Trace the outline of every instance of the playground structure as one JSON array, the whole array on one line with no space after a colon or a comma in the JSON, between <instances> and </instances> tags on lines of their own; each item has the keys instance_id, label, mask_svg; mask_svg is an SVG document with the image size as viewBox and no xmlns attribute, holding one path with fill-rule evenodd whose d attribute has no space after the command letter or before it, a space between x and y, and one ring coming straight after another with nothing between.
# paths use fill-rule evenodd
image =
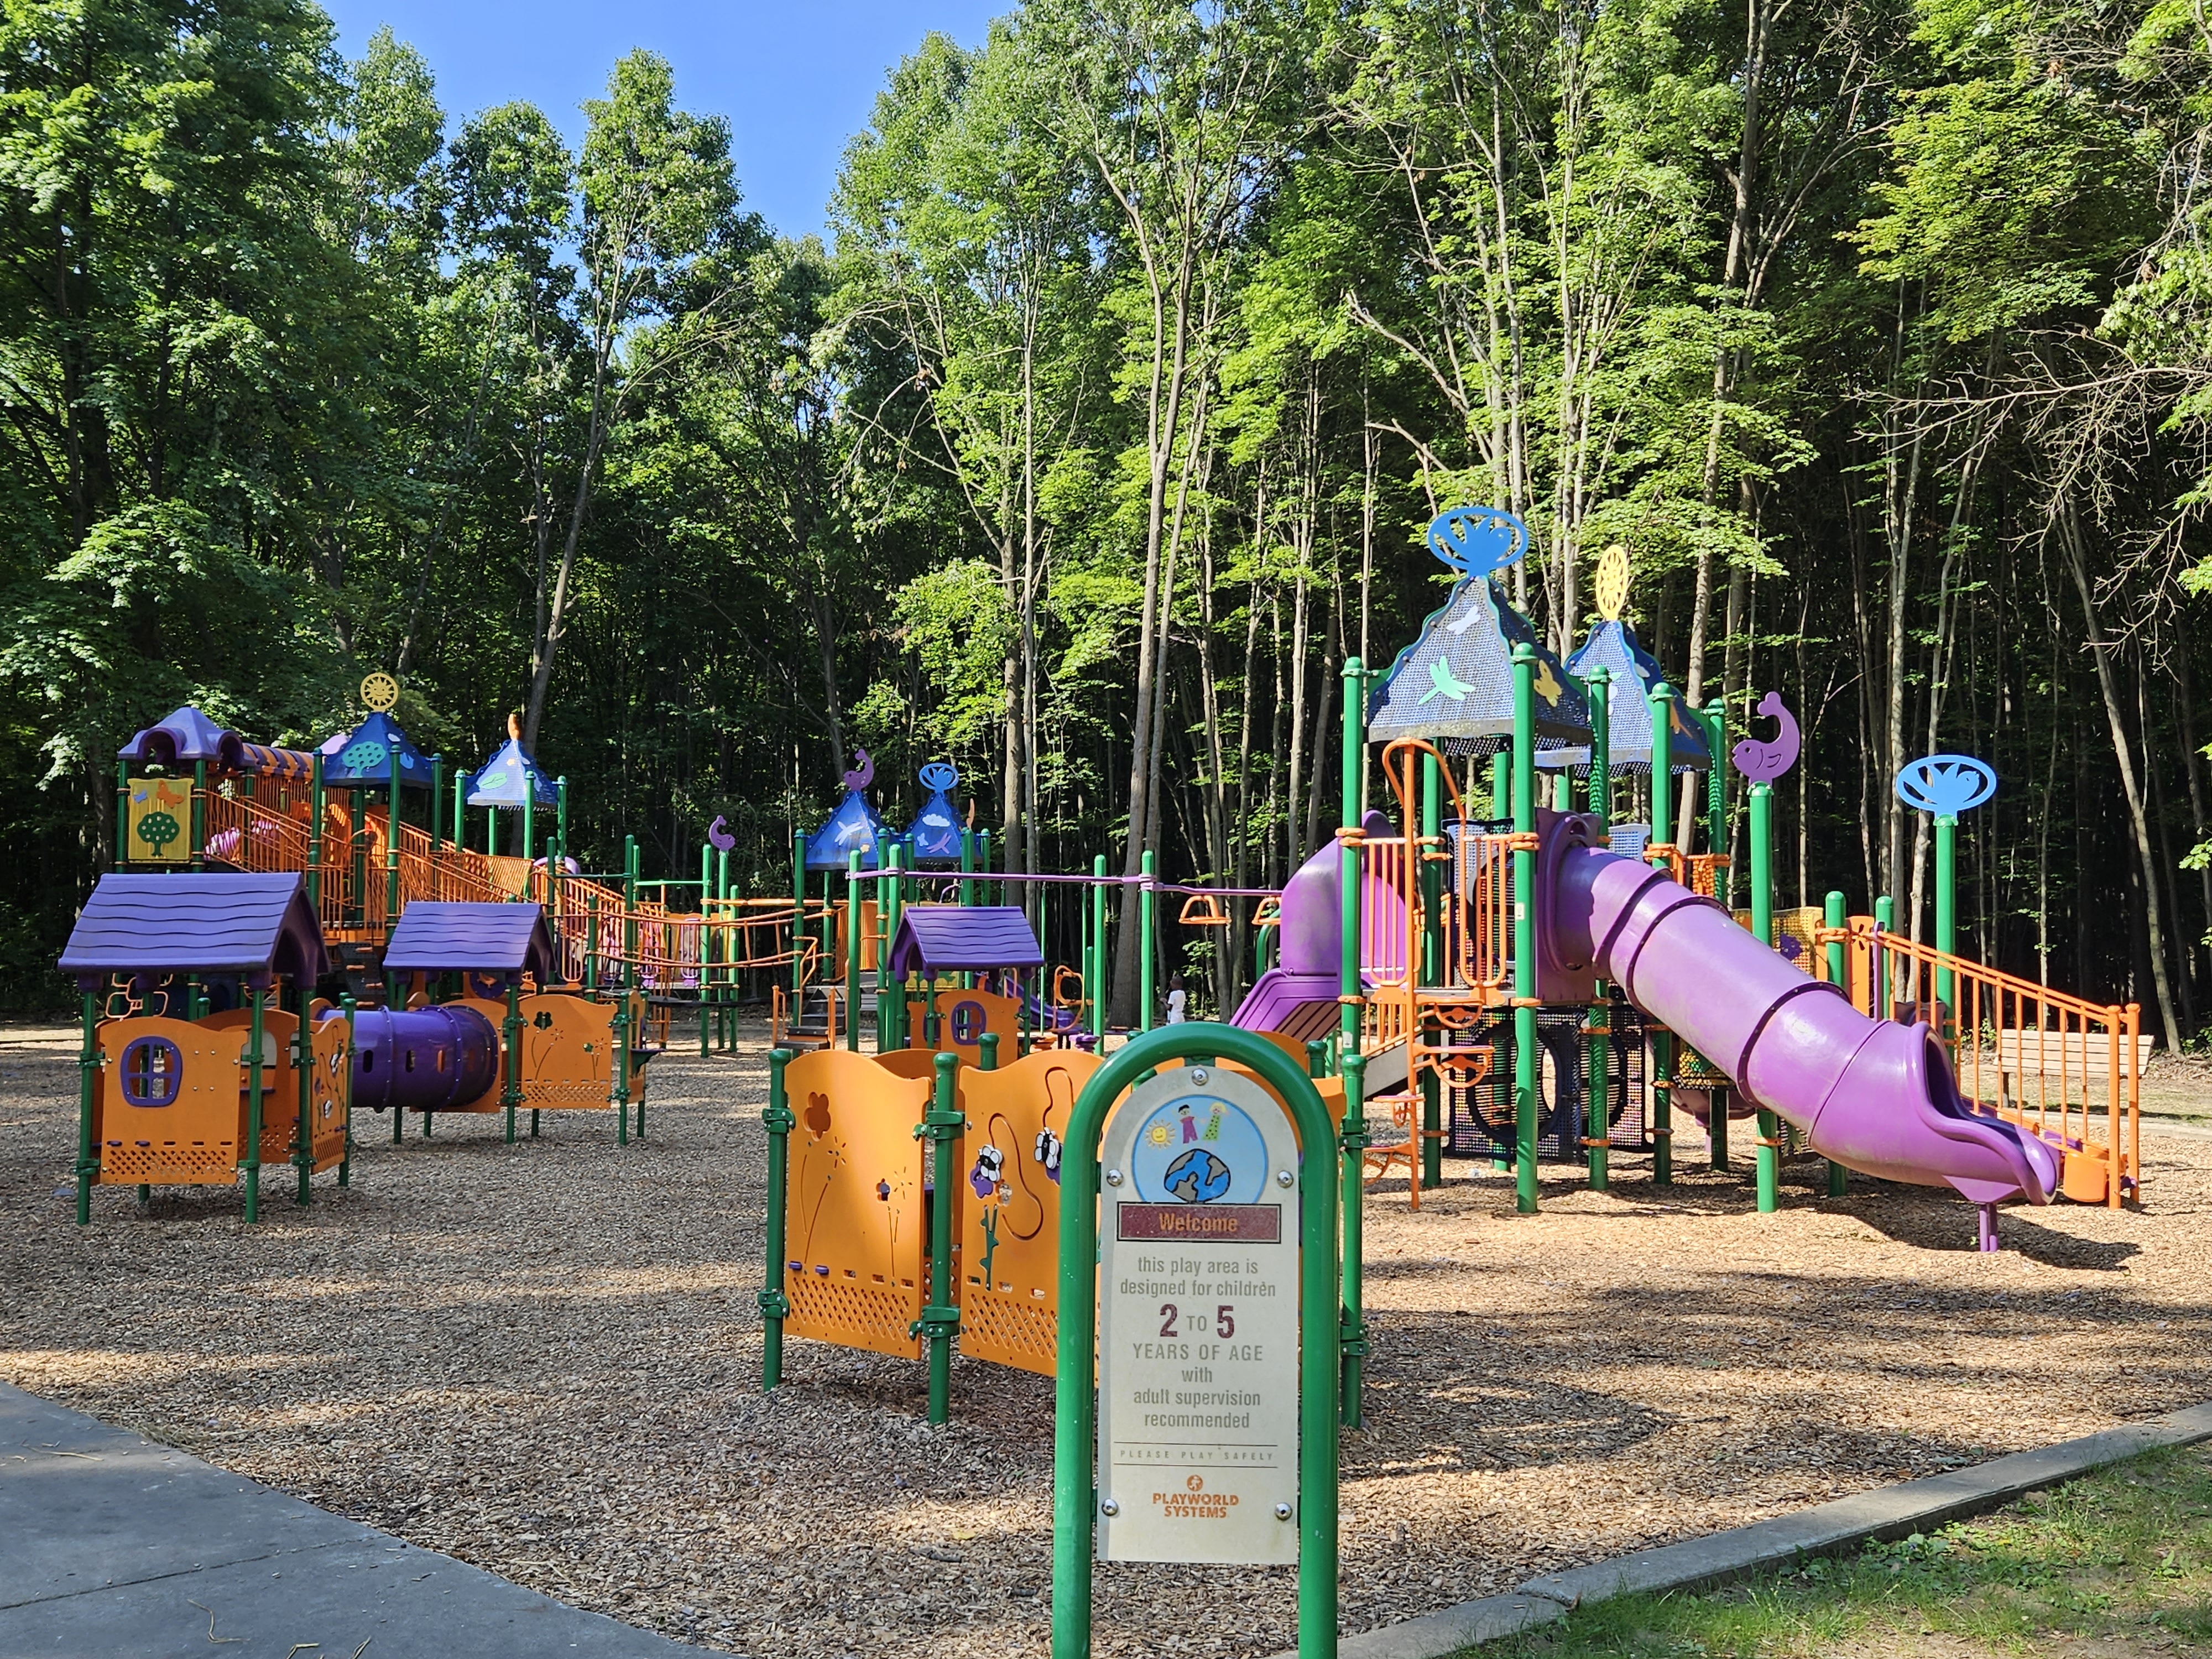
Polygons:
<instances>
[{"instance_id":1,"label":"playground structure","mask_svg":"<svg viewBox=\"0 0 2212 1659\"><path fill-rule=\"evenodd\" d=\"M311 1201L313 1176L336 1169L341 1186L350 1178L348 1124L349 1018L314 996L325 946L296 877L219 874L188 882L144 875L108 875L88 901L59 963L76 980L83 1003L76 1218L87 1223L94 1184L132 1184L144 1199L155 1185L234 1185L244 1173L247 1219L258 1219L263 1166L292 1164L301 1204Z\"/></svg>"},{"instance_id":2,"label":"playground structure","mask_svg":"<svg viewBox=\"0 0 2212 1659\"><path fill-rule=\"evenodd\" d=\"M1625 1144L1650 1149L1660 1183L1674 1180L1676 1110L1704 1123L1714 1168L1729 1168L1730 1119L1753 1117L1759 1208L1776 1208L1781 1156L1793 1147L1827 1157L1829 1192L1840 1195L1850 1171L1956 1190L1978 1206L1982 1248L1995 1249L1996 1205L2063 1197L2116 1206L2142 1193L2136 1103L2142 1042L2137 1007L2100 1005L2011 977L1957 953L1953 868L1956 817L1995 786L1978 763L1938 756L1899 781L1906 803L1936 814L1937 900L1934 943L1895 935L1885 899L1871 916L1849 916L1840 893L1819 910L1775 915L1771 867L1771 781L1796 761L1799 733L1778 696L1760 705L1779 728L1771 744L1745 738L1729 757L1748 781L1749 909L1734 915L1716 899L1729 871L1723 709L1686 710L1617 614L1627 592L1624 555L1610 609L1572 665L1552 657L1489 579L1520 556L1527 532L1508 514L1478 509L1444 514L1430 531L1431 548L1462 574L1450 597L1375 685L1356 661L1346 672L1346 780L1364 772L1362 735L1382 744L1381 769L1401 829L1346 790L1343 830L1286 885L1282 900L1283 967L1255 986L1235 1024L1318 1034L1335 1004L1339 1053L1364 1050L1370 1108L1387 1108L1369 1168L1415 1167L1410 1195L1438 1183L1446 1150L1490 1156L1516 1173L1519 1207L1536 1208L1538 1158L1585 1158L1592 1186L1607 1185L1610 1152ZM1644 786L1644 823L1615 825L1616 774ZM1705 772L1703 808L1675 814L1672 780Z\"/></svg>"}]
</instances>

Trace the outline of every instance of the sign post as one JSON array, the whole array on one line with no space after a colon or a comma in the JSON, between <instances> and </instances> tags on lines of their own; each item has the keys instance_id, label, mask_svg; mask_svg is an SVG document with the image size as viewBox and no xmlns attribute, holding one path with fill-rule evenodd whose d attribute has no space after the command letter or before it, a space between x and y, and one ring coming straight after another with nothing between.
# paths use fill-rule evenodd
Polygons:
<instances>
[{"instance_id":1,"label":"sign post","mask_svg":"<svg viewBox=\"0 0 2212 1659\"><path fill-rule=\"evenodd\" d=\"M1339 1343L1336 1133L1318 1093L1298 1065L1268 1038L1215 1024L1188 1023L1145 1033L1114 1055L1087 1083L1073 1111L1063 1153L1054 1478L1053 1659L1089 1659L1092 1559L1297 1565L1300 1659L1334 1659L1337 1650ZM1232 1060L1267 1085L1218 1066Z\"/></svg>"}]
</instances>

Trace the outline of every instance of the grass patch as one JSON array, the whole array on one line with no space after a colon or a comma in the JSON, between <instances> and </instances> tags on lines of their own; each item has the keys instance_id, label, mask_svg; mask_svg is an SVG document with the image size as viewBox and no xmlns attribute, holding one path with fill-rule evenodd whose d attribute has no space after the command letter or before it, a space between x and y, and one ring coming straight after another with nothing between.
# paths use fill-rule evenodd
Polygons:
<instances>
[{"instance_id":1,"label":"grass patch","mask_svg":"<svg viewBox=\"0 0 2212 1659\"><path fill-rule=\"evenodd\" d=\"M1844 1557L1807 1559L1795 1571L1710 1590L1618 1598L1577 1609L1563 1621L1480 1650L1485 1659L1814 1659L1830 1655L1933 1659L2093 1651L2100 1656L2212 1655L2212 1453L2201 1447L2134 1459L1986 1516Z\"/></svg>"}]
</instances>

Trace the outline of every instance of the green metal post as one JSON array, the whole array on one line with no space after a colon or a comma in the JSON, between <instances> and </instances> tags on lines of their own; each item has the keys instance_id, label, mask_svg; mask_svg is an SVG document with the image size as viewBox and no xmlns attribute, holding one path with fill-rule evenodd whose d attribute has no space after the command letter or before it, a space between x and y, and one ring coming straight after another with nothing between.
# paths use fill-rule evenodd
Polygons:
<instances>
[{"instance_id":1,"label":"green metal post","mask_svg":"<svg viewBox=\"0 0 2212 1659\"><path fill-rule=\"evenodd\" d=\"M729 965L717 990L718 1048L726 1052L734 1047L738 969ZM725 915L735 918L734 908L727 906L732 896L728 850L719 850L716 856L716 896L725 903ZM725 932L723 954L732 964L737 958L739 931L732 926Z\"/></svg>"},{"instance_id":2,"label":"green metal post","mask_svg":"<svg viewBox=\"0 0 2212 1659\"><path fill-rule=\"evenodd\" d=\"M1955 814L1942 813L1935 817L1936 902L1935 918L1936 949L1948 956L1955 956L1957 950L1956 911L1956 843L1958 819ZM1945 965L1937 969L1935 982L1936 997L1946 1014L1954 1007L1954 970ZM1944 1014L1929 1022L1936 1029L1938 1041L1947 1041L1951 1034Z\"/></svg>"},{"instance_id":3,"label":"green metal post","mask_svg":"<svg viewBox=\"0 0 2212 1659\"><path fill-rule=\"evenodd\" d=\"M1095 1074L1077 1099L1064 1144L1059 1249L1059 1321L1055 1369L1052 1659L1087 1659L1091 1650L1091 1577L1096 1523L1097 1227L1100 1138L1109 1110L1123 1091L1163 1066L1199 1055L1247 1067L1285 1103L1304 1146L1325 1145L1333 1130L1325 1107L1295 1060L1264 1036L1206 1023L1167 1026L1135 1038ZM1340 1333L1330 1329L1330 1299L1339 1292L1338 1166L1333 1159L1309 1159L1301 1176L1299 1525L1297 1650L1300 1659L1335 1659L1339 1611L1339 1401Z\"/></svg>"},{"instance_id":4,"label":"green metal post","mask_svg":"<svg viewBox=\"0 0 2212 1659\"><path fill-rule=\"evenodd\" d=\"M434 753L429 757L431 769L430 794L427 815L427 823L431 854L434 862L441 844L442 835L441 811L443 798L444 770L441 753Z\"/></svg>"},{"instance_id":5,"label":"green metal post","mask_svg":"<svg viewBox=\"0 0 2212 1659\"><path fill-rule=\"evenodd\" d=\"M1771 950L1774 942L1771 908L1771 782L1756 781L1750 786L1748 835L1750 870L1749 899L1753 935ZM1759 1140L1756 1161L1757 1206L1761 1213L1771 1213L1778 1208L1779 1121L1776 1114L1762 1106L1758 1111Z\"/></svg>"},{"instance_id":6,"label":"green metal post","mask_svg":"<svg viewBox=\"0 0 2212 1659\"><path fill-rule=\"evenodd\" d=\"M789 1269L786 1261L788 1152L788 1135L798 1121L788 1103L785 1074L793 1051L779 1048L769 1054L769 1100L762 1115L769 1138L767 1211L767 1256L764 1285L757 1297L764 1322L763 1389L772 1389L780 1383L782 1364L783 1322L791 1310L783 1286Z\"/></svg>"},{"instance_id":7,"label":"green metal post","mask_svg":"<svg viewBox=\"0 0 2212 1659\"><path fill-rule=\"evenodd\" d=\"M1340 1145L1343 1167L1340 1180L1342 1224L1341 1304L1340 1340L1340 1407L1342 1424L1356 1429L1363 1425L1364 1360L1370 1347L1364 1324L1364 1158L1368 1141L1364 1106L1364 1076L1366 1057L1354 1050L1342 1056L1341 1067L1346 1101Z\"/></svg>"},{"instance_id":8,"label":"green metal post","mask_svg":"<svg viewBox=\"0 0 2212 1659\"><path fill-rule=\"evenodd\" d=\"M928 1372L928 1421L937 1425L949 1419L950 1366L952 1340L959 1323L959 1310L952 1302L951 1272L954 1160L953 1146L965 1123L957 1104L957 1055L942 1052L934 1056L935 1085L930 1106L916 1135L931 1140L934 1191L931 1202L931 1259L929 1271L929 1305L925 1307L915 1329L927 1336Z\"/></svg>"},{"instance_id":9,"label":"green metal post","mask_svg":"<svg viewBox=\"0 0 2212 1659\"><path fill-rule=\"evenodd\" d=\"M564 924L560 900L560 887L568 851L568 784L564 775L556 780L556 833L553 843L547 848L548 890L548 918L559 961L565 961L565 942L562 936Z\"/></svg>"},{"instance_id":10,"label":"green metal post","mask_svg":"<svg viewBox=\"0 0 2212 1659\"><path fill-rule=\"evenodd\" d=\"M398 920L400 909L401 873L401 755L396 742L388 753L388 793L386 861L386 873L384 932L387 939Z\"/></svg>"},{"instance_id":11,"label":"green metal post","mask_svg":"<svg viewBox=\"0 0 2212 1659\"><path fill-rule=\"evenodd\" d=\"M351 1120L353 1066L353 1047L356 1003L350 993L341 996L340 1004L344 1030L340 1054L343 1057L341 1075L343 1079L343 1110L345 1140L338 1175L338 1186L349 1188L351 1155L354 1146Z\"/></svg>"},{"instance_id":12,"label":"green metal post","mask_svg":"<svg viewBox=\"0 0 2212 1659\"><path fill-rule=\"evenodd\" d=\"M1654 736L1650 763L1651 833L1654 844L1670 842L1673 804L1671 740L1674 692L1663 679L1652 687L1648 696ZM1655 1185L1672 1184L1672 1084L1676 1060L1673 1032L1660 1028L1650 1034L1655 1075L1651 1083Z\"/></svg>"},{"instance_id":13,"label":"green metal post","mask_svg":"<svg viewBox=\"0 0 2212 1659\"><path fill-rule=\"evenodd\" d=\"M1706 851L1717 855L1727 854L1730 841L1727 821L1727 757L1726 710L1724 700L1717 696L1709 700L1701 715L1713 763L1707 774ZM1727 890L1716 894L1725 904L1734 897L1732 878Z\"/></svg>"},{"instance_id":14,"label":"green metal post","mask_svg":"<svg viewBox=\"0 0 2212 1659\"><path fill-rule=\"evenodd\" d=\"M465 817L469 776L457 769L453 787L452 842L457 849L465 849Z\"/></svg>"},{"instance_id":15,"label":"green metal post","mask_svg":"<svg viewBox=\"0 0 2212 1659\"><path fill-rule=\"evenodd\" d=\"M793 963L792 969L792 990L795 1018L803 993L804 976L803 957L805 943L805 831L794 830L793 839L793 894L794 908L792 931Z\"/></svg>"},{"instance_id":16,"label":"green metal post","mask_svg":"<svg viewBox=\"0 0 2212 1659\"><path fill-rule=\"evenodd\" d=\"M245 1220L251 1225L258 1220L262 1136L265 1108L262 1094L265 989L256 983L249 988L251 1013L248 1035L248 1113L246 1172Z\"/></svg>"},{"instance_id":17,"label":"green metal post","mask_svg":"<svg viewBox=\"0 0 2212 1659\"><path fill-rule=\"evenodd\" d=\"M535 883L532 866L537 855L537 845L535 838L535 789L538 780L533 771L526 767L523 769L522 833L522 855L524 862L522 896L526 902L535 896Z\"/></svg>"},{"instance_id":18,"label":"green metal post","mask_svg":"<svg viewBox=\"0 0 2212 1659\"><path fill-rule=\"evenodd\" d=\"M637 962L639 941L637 916L640 851L635 835L625 836L623 958L621 1000L614 1023L616 1049L614 1073L618 1121L618 1145L627 1145L630 1126L630 1080L631 1054L635 1037L633 1012L638 984ZM641 1139L643 1132L642 1099L639 1101L637 1131Z\"/></svg>"},{"instance_id":19,"label":"green metal post","mask_svg":"<svg viewBox=\"0 0 2212 1659\"><path fill-rule=\"evenodd\" d=\"M1873 999L1876 1018L1886 1020L1893 1018L1894 991L1887 951L1880 941L1893 929L1895 902L1893 896L1884 896L1875 899L1875 917L1878 936L1872 955Z\"/></svg>"},{"instance_id":20,"label":"green metal post","mask_svg":"<svg viewBox=\"0 0 2212 1659\"><path fill-rule=\"evenodd\" d=\"M1840 939L1828 943L1826 954L1827 981L1848 995L1846 945ZM1831 890L1825 896L1824 923L1828 929L1843 929L1847 924L1845 896L1840 890ZM1845 1166L1832 1159L1827 1162L1827 1195L1839 1198L1846 1195L1848 1174Z\"/></svg>"},{"instance_id":21,"label":"green metal post","mask_svg":"<svg viewBox=\"0 0 2212 1659\"><path fill-rule=\"evenodd\" d=\"M890 945L896 936L904 902L902 854L898 843L892 842L884 851L890 874L886 883L886 917L884 928L884 943L878 952L878 1052L906 1046L907 1009L903 979L893 983L888 979Z\"/></svg>"},{"instance_id":22,"label":"green metal post","mask_svg":"<svg viewBox=\"0 0 2212 1659\"><path fill-rule=\"evenodd\" d=\"M1536 1147L1539 1121L1535 936L1536 860L1533 847L1522 843L1513 851L1514 988L1516 1212L1534 1214L1539 1206ZM1535 827L1533 702L1535 653L1524 642L1514 647L1513 826L1516 841L1533 836Z\"/></svg>"},{"instance_id":23,"label":"green metal post","mask_svg":"<svg viewBox=\"0 0 2212 1659\"><path fill-rule=\"evenodd\" d=\"M1587 1116L1585 1140L1589 1183L1593 1190L1606 1191L1609 1184L1611 1000L1607 983L1597 981L1586 1021L1589 1040L1586 1082ZM1595 667L1586 685L1592 733L1588 783L1588 811L1595 817L1597 833L1601 842L1611 830L1609 726L1610 670Z\"/></svg>"},{"instance_id":24,"label":"green metal post","mask_svg":"<svg viewBox=\"0 0 2212 1659\"><path fill-rule=\"evenodd\" d=\"M1157 925L1157 896L1152 884L1157 868L1156 853L1148 848L1141 854L1141 869L1145 880L1139 890L1139 1032L1151 1030L1155 1024L1153 1013L1157 984L1156 941Z\"/></svg>"},{"instance_id":25,"label":"green metal post","mask_svg":"<svg viewBox=\"0 0 2212 1659\"><path fill-rule=\"evenodd\" d=\"M1419 967L1423 985L1437 986L1443 975L1443 904L1444 862L1429 855L1438 851L1442 830L1442 768L1438 757L1432 753L1422 756L1419 874L1424 916L1423 960ZM1417 1067L1421 1100L1421 1138L1419 1180L1425 1189L1442 1185L1442 1079L1433 1066ZM1426 1018L1408 1048L1430 1048L1442 1042L1442 1032L1433 1018Z\"/></svg>"},{"instance_id":26,"label":"green metal post","mask_svg":"<svg viewBox=\"0 0 2212 1659\"><path fill-rule=\"evenodd\" d=\"M311 984L295 981L294 988L298 1016L293 1054L298 1091L294 1159L298 1174L297 1202L304 1206L311 1202L313 1165L312 1135L312 1088L314 1067L309 1005L313 992Z\"/></svg>"},{"instance_id":27,"label":"green metal post","mask_svg":"<svg viewBox=\"0 0 2212 1659\"><path fill-rule=\"evenodd\" d=\"M712 881L714 848L702 842L700 852L700 934L698 957L699 996L698 1024L699 1058L707 1058L709 1051L709 1028L714 997L714 964L715 934L710 924L713 896Z\"/></svg>"},{"instance_id":28,"label":"green metal post","mask_svg":"<svg viewBox=\"0 0 2212 1659\"><path fill-rule=\"evenodd\" d=\"M129 761L118 759L117 764L115 839L112 867L119 871L129 862ZM318 771L319 775L320 757L319 752L317 758Z\"/></svg>"},{"instance_id":29,"label":"green metal post","mask_svg":"<svg viewBox=\"0 0 2212 1659\"><path fill-rule=\"evenodd\" d=\"M979 1036L978 1042L980 1057L978 1069L984 1072L994 1072L999 1069L999 1054L1000 1045L1000 1033L985 1031Z\"/></svg>"},{"instance_id":30,"label":"green metal post","mask_svg":"<svg viewBox=\"0 0 2212 1659\"><path fill-rule=\"evenodd\" d=\"M860 1052L860 981L861 954L861 855L858 848L848 850L846 915L845 1009L847 1030L847 1047L850 1052Z\"/></svg>"},{"instance_id":31,"label":"green metal post","mask_svg":"<svg viewBox=\"0 0 2212 1659\"><path fill-rule=\"evenodd\" d=\"M522 1099L520 1076L520 1039L522 1026L520 1007L520 988L519 979L510 979L507 988L507 1012L502 1024L502 1046L501 1066L503 1076L502 1103L505 1116L505 1141L511 1145L515 1139L515 1117Z\"/></svg>"},{"instance_id":32,"label":"green metal post","mask_svg":"<svg viewBox=\"0 0 2212 1659\"><path fill-rule=\"evenodd\" d=\"M325 778L326 758L319 748L313 755L312 818L309 834L307 883L309 908L321 922L323 851L326 818L327 787Z\"/></svg>"},{"instance_id":33,"label":"green metal post","mask_svg":"<svg viewBox=\"0 0 2212 1659\"><path fill-rule=\"evenodd\" d=\"M100 997L94 990L86 990L82 1000L82 1036L79 1064L80 1076L80 1115L76 1167L76 1218L79 1225L88 1224L90 1215L90 1193L100 1165L95 1145L94 1127L98 1081L100 1062L96 1035L100 1015Z\"/></svg>"},{"instance_id":34,"label":"green metal post","mask_svg":"<svg viewBox=\"0 0 2212 1659\"><path fill-rule=\"evenodd\" d=\"M1494 821L1508 820L1511 814L1510 757L1509 754L1500 751L1492 755L1491 770L1491 818Z\"/></svg>"},{"instance_id":35,"label":"green metal post","mask_svg":"<svg viewBox=\"0 0 2212 1659\"><path fill-rule=\"evenodd\" d=\"M584 982L586 997L593 1001L597 999L599 952L599 927L598 898L596 893L587 895L586 946L584 969Z\"/></svg>"},{"instance_id":36,"label":"green metal post","mask_svg":"<svg viewBox=\"0 0 2212 1659\"><path fill-rule=\"evenodd\" d=\"M207 779L207 765L204 760L195 763L192 796L189 815L191 840L190 857L191 868L197 872L205 868L205 809ZM248 848L241 845L240 853L242 860Z\"/></svg>"},{"instance_id":37,"label":"green metal post","mask_svg":"<svg viewBox=\"0 0 2212 1659\"><path fill-rule=\"evenodd\" d=\"M1108 902L1106 884L1107 862L1104 854L1097 854L1093 861L1094 883L1091 892L1092 947L1091 977L1092 1026L1103 1055L1107 1026L1107 965L1109 959L1106 945Z\"/></svg>"}]
</instances>

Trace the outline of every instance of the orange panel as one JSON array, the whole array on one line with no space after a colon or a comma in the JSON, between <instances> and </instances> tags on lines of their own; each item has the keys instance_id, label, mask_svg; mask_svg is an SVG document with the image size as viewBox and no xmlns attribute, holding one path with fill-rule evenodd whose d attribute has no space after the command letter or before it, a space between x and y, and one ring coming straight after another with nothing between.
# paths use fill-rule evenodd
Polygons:
<instances>
[{"instance_id":1,"label":"orange panel","mask_svg":"<svg viewBox=\"0 0 2212 1659\"><path fill-rule=\"evenodd\" d=\"M927 1288L924 1177L927 1145L913 1135L927 1107L929 1084L898 1076L871 1057L826 1048L797 1057L787 1066L786 1085L797 1124L789 1139L785 1287L792 1309L785 1328L790 1334L892 1355L917 1358L922 1346L909 1328L920 1316Z\"/></svg>"},{"instance_id":2,"label":"orange panel","mask_svg":"<svg viewBox=\"0 0 2212 1659\"><path fill-rule=\"evenodd\" d=\"M963 1066L958 1075L961 1108L969 1125L962 1148L959 1275L956 1292L962 1311L959 1342L962 1355L1051 1376L1054 1370L1057 1334L1057 1248L1060 1221L1059 1152L1078 1093L1103 1062L1096 1055L1070 1050L1037 1052L993 1073Z\"/></svg>"},{"instance_id":3,"label":"orange panel","mask_svg":"<svg viewBox=\"0 0 2212 1659\"><path fill-rule=\"evenodd\" d=\"M910 997L908 1002L909 1046L957 1053L969 1066L981 1066L980 1036L988 1032L999 1034L1000 1063L1010 1063L1017 1049L1020 1007L1012 1000L982 989L939 988L935 998L940 1030L933 1045L926 1037L925 1017L928 1005L924 998Z\"/></svg>"},{"instance_id":4,"label":"orange panel","mask_svg":"<svg viewBox=\"0 0 2212 1659\"><path fill-rule=\"evenodd\" d=\"M245 1142L237 1036L176 1018L150 1018L103 1022L96 1031L101 1061L95 1097L94 1141L101 1184L232 1184ZM128 1092L157 1099L170 1095L167 1104L135 1104ZM125 1090L125 1066L135 1072L131 1092Z\"/></svg>"},{"instance_id":5,"label":"orange panel","mask_svg":"<svg viewBox=\"0 0 2212 1659\"><path fill-rule=\"evenodd\" d=\"M273 1006L264 1009L263 1018L263 1124L261 1160L264 1164L288 1162L292 1155L298 1116L298 1079L294 1068L292 1048L297 1022L295 1015ZM210 1015L198 1023L204 1030L226 1032L236 1068L242 1144L246 1084L250 1075L246 1049L252 1020L252 1010L241 1007Z\"/></svg>"},{"instance_id":6,"label":"orange panel","mask_svg":"<svg viewBox=\"0 0 2212 1659\"><path fill-rule=\"evenodd\" d=\"M543 994L521 999L521 1087L525 1104L532 1109L610 1109L613 1103L615 1052L614 1018L619 1005L616 1001L592 1002L574 994ZM632 1076L633 1098L642 1079Z\"/></svg>"}]
</instances>

